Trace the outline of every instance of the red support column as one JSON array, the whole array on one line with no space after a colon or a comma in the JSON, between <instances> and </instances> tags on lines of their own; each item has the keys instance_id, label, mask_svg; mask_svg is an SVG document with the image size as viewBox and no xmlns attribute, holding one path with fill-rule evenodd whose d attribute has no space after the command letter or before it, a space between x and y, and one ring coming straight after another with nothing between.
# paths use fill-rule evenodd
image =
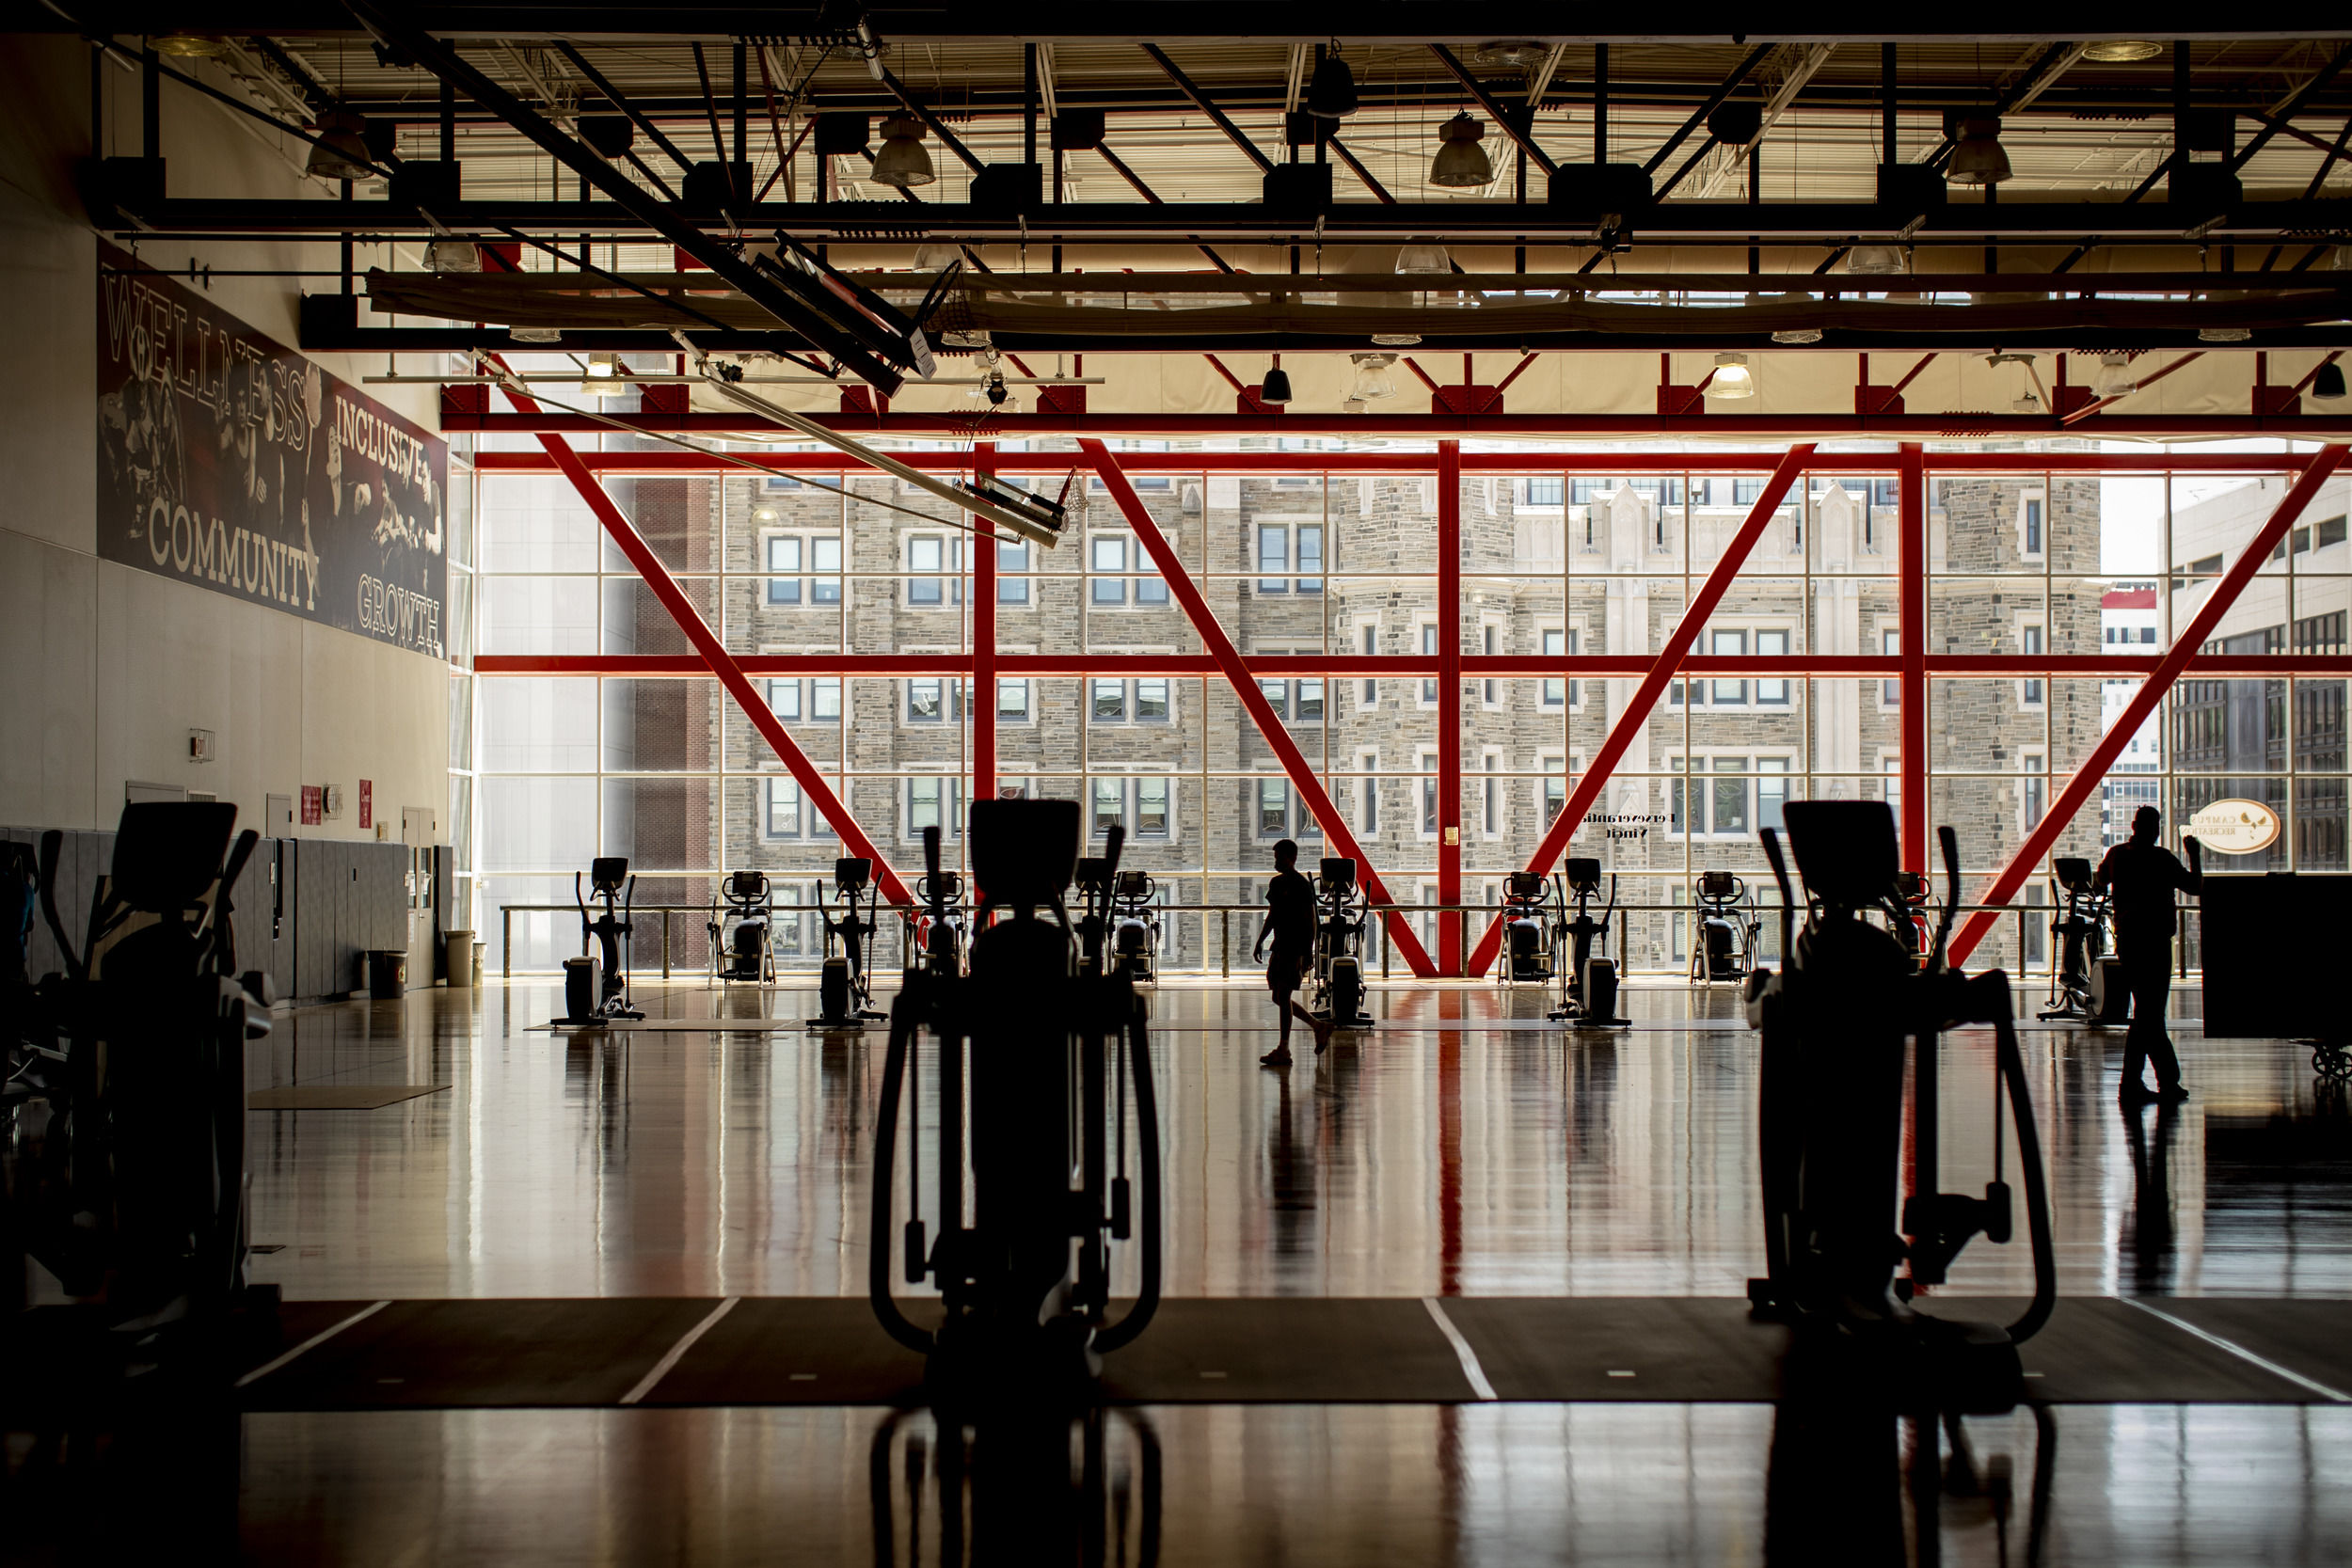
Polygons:
<instances>
[{"instance_id":1,"label":"red support column","mask_svg":"<svg viewBox=\"0 0 2352 1568\"><path fill-rule=\"evenodd\" d=\"M1690 650L1815 450L1810 443L1791 447L1779 462L1742 525L1684 611L1568 799L1529 861L1526 869L1539 875L1548 873L1567 845L1666 686L1690 656ZM1469 959L1469 974L1482 974L1494 958L1502 940L1500 918L1490 922ZM1588 662L1562 665L1562 673L1591 669Z\"/></svg>"},{"instance_id":2,"label":"red support column","mask_svg":"<svg viewBox=\"0 0 2352 1568\"><path fill-rule=\"evenodd\" d=\"M1461 587L1460 451L1457 441L1442 440L1438 444L1437 543L1438 687L1437 800L1438 803L1438 896L1441 906L1462 901L1462 792L1466 783L1462 765ZM1438 915L1436 961L1439 974L1458 976L1463 973L1462 914L1449 911Z\"/></svg>"},{"instance_id":3,"label":"red support column","mask_svg":"<svg viewBox=\"0 0 2352 1568\"><path fill-rule=\"evenodd\" d=\"M1922 448L1907 442L1899 449L1899 610L1901 671L1899 689L1900 752L1899 756L1900 803L1899 839L1902 869L1922 874L1929 869L1928 836L1930 782L1926 703L1928 630L1928 536Z\"/></svg>"},{"instance_id":4,"label":"red support column","mask_svg":"<svg viewBox=\"0 0 2352 1568\"><path fill-rule=\"evenodd\" d=\"M1335 853L1356 859L1361 886L1374 903L1395 902L1307 761L1270 705L1245 661L1201 595L1172 545L1145 510L1122 468L1099 438L1082 437L1079 443L1125 518L1234 692L1317 820ZM1432 977L1437 973L1406 917L1392 911L1386 917L1390 941L1417 977Z\"/></svg>"},{"instance_id":5,"label":"red support column","mask_svg":"<svg viewBox=\"0 0 2352 1568\"><path fill-rule=\"evenodd\" d=\"M997 774L996 668L997 543L991 524L975 515L970 519L975 531L966 547L972 552L969 575L971 646L969 702L972 705L971 799L993 800ZM974 447L973 465L976 474L993 473L996 449L993 442L982 442Z\"/></svg>"},{"instance_id":6,"label":"red support column","mask_svg":"<svg viewBox=\"0 0 2352 1568\"><path fill-rule=\"evenodd\" d=\"M2137 732L2281 539L2345 459L2347 448L2329 444L2313 455L2298 480L2263 528L2246 546L2123 710L2074 772L2008 865L1976 901L1989 905L2007 905L2103 780L2122 750ZM2001 915L1989 908L1969 914L1951 943L1950 960L1956 967L1969 956Z\"/></svg>"}]
</instances>

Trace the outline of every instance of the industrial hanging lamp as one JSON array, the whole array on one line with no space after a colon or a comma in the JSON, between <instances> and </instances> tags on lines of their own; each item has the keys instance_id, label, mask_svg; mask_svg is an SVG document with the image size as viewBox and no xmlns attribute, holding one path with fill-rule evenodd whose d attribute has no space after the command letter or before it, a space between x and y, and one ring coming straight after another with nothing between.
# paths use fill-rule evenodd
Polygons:
<instances>
[{"instance_id":1,"label":"industrial hanging lamp","mask_svg":"<svg viewBox=\"0 0 2352 1568\"><path fill-rule=\"evenodd\" d=\"M2106 351L2100 355L2100 369L2094 387L2096 395L2103 400L2114 399L2128 395L2137 389L2137 380L2129 369L2130 355L2122 351Z\"/></svg>"},{"instance_id":2,"label":"industrial hanging lamp","mask_svg":"<svg viewBox=\"0 0 2352 1568\"><path fill-rule=\"evenodd\" d=\"M2163 44L2155 40L2111 40L2088 43L2084 48L2083 58L2095 63L2133 63L2155 57L2163 53Z\"/></svg>"},{"instance_id":3,"label":"industrial hanging lamp","mask_svg":"<svg viewBox=\"0 0 2352 1568\"><path fill-rule=\"evenodd\" d=\"M1359 106L1359 99L1351 70L1334 46L1324 53L1315 67L1305 100L1306 112L1314 118L1336 120L1354 115Z\"/></svg>"},{"instance_id":4,"label":"industrial hanging lamp","mask_svg":"<svg viewBox=\"0 0 2352 1568\"><path fill-rule=\"evenodd\" d=\"M1708 396L1724 399L1747 399L1756 396L1756 384L1747 356L1740 353L1720 353L1715 357L1715 368L1707 387Z\"/></svg>"},{"instance_id":5,"label":"industrial hanging lamp","mask_svg":"<svg viewBox=\"0 0 2352 1568\"><path fill-rule=\"evenodd\" d=\"M901 115L885 118L882 124L882 144L872 162L871 178L878 183L900 189L909 189L935 182L936 175L930 153L922 141L924 128L921 120L912 116Z\"/></svg>"},{"instance_id":6,"label":"industrial hanging lamp","mask_svg":"<svg viewBox=\"0 0 2352 1568\"><path fill-rule=\"evenodd\" d=\"M1280 368L1279 356L1275 354L1271 367L1263 379L1258 394L1258 401L1263 404L1277 406L1290 404L1293 400L1293 389L1287 373Z\"/></svg>"},{"instance_id":7,"label":"industrial hanging lamp","mask_svg":"<svg viewBox=\"0 0 2352 1568\"><path fill-rule=\"evenodd\" d=\"M1356 373L1348 393L1347 402L1360 404L1392 398L1397 395L1397 385L1389 371L1397 358L1397 355L1386 353L1357 353L1350 356Z\"/></svg>"},{"instance_id":8,"label":"industrial hanging lamp","mask_svg":"<svg viewBox=\"0 0 2352 1568\"><path fill-rule=\"evenodd\" d=\"M180 30L151 37L150 45L157 55L181 58L207 58L223 56L227 52L227 41L221 35Z\"/></svg>"},{"instance_id":9,"label":"industrial hanging lamp","mask_svg":"<svg viewBox=\"0 0 2352 1568\"><path fill-rule=\"evenodd\" d=\"M2320 366L2311 382L2311 395L2315 401L2332 403L2344 401L2346 396L2346 377L2341 364L2331 361Z\"/></svg>"},{"instance_id":10,"label":"industrial hanging lamp","mask_svg":"<svg viewBox=\"0 0 2352 1568\"><path fill-rule=\"evenodd\" d=\"M1459 112L1441 128L1441 146L1434 157L1428 184L1448 189L1482 188L1493 182L1495 174L1491 160L1483 147L1484 126L1465 112Z\"/></svg>"},{"instance_id":11,"label":"industrial hanging lamp","mask_svg":"<svg viewBox=\"0 0 2352 1568\"><path fill-rule=\"evenodd\" d=\"M1992 185L2010 180L2012 170L2009 156L1999 141L2001 123L1998 119L1974 118L1960 121L1957 144L1946 177L1950 182L1970 185Z\"/></svg>"},{"instance_id":12,"label":"industrial hanging lamp","mask_svg":"<svg viewBox=\"0 0 2352 1568\"><path fill-rule=\"evenodd\" d=\"M425 258L427 269L435 273L454 274L479 274L483 269L481 253L475 241L456 236L440 235L428 244Z\"/></svg>"},{"instance_id":13,"label":"industrial hanging lamp","mask_svg":"<svg viewBox=\"0 0 2352 1568\"><path fill-rule=\"evenodd\" d=\"M1452 270L1450 253L1444 245L1429 241L1415 240L1399 248L1394 270L1400 275L1450 275Z\"/></svg>"},{"instance_id":14,"label":"industrial hanging lamp","mask_svg":"<svg viewBox=\"0 0 2352 1568\"><path fill-rule=\"evenodd\" d=\"M959 245L938 242L926 242L917 247L913 261L913 269L919 273L935 274L961 261L962 253Z\"/></svg>"},{"instance_id":15,"label":"industrial hanging lamp","mask_svg":"<svg viewBox=\"0 0 2352 1568\"><path fill-rule=\"evenodd\" d=\"M323 115L312 132L316 137L306 163L306 173L311 177L338 180L357 180L370 177L376 172L365 136L365 123L358 116L340 110Z\"/></svg>"},{"instance_id":16,"label":"industrial hanging lamp","mask_svg":"<svg viewBox=\"0 0 2352 1568\"><path fill-rule=\"evenodd\" d=\"M1846 270L1849 274L1860 276L1900 276L1908 270L1903 247L1893 245L1857 245L1849 252Z\"/></svg>"}]
</instances>

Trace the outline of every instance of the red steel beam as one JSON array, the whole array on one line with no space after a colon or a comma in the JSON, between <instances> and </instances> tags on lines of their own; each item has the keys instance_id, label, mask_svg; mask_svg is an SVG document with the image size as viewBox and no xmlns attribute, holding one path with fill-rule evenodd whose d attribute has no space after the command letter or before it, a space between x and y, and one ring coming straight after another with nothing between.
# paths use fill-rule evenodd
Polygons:
<instances>
[{"instance_id":1,"label":"red steel beam","mask_svg":"<svg viewBox=\"0 0 2352 1568\"><path fill-rule=\"evenodd\" d=\"M1733 537L1614 721L1608 736L1527 863L1528 872L1546 875L1565 847L1668 683L1690 657L1690 651L1812 453L1811 445L1793 446L1774 468L1738 533ZM1466 966L1471 975L1483 974L1498 950L1502 933L1501 921L1491 921Z\"/></svg>"},{"instance_id":2,"label":"red steel beam","mask_svg":"<svg viewBox=\"0 0 2352 1568\"><path fill-rule=\"evenodd\" d=\"M881 893L894 904L912 904L911 895L885 859L793 738L657 555L598 482L577 459L563 436L542 433L540 442L696 650L699 660L717 677L791 773L809 800L833 827L846 849L873 862ZM506 395L521 409L532 401L507 388Z\"/></svg>"},{"instance_id":3,"label":"red steel beam","mask_svg":"<svg viewBox=\"0 0 2352 1568\"><path fill-rule=\"evenodd\" d=\"M1930 676L1991 678L2024 675L2143 677L2156 671L2163 655L1931 655L1925 664ZM661 677L707 676L709 668L696 656L486 654L474 658L475 673L501 676L549 674ZM1692 655L1682 661L1682 671L1697 675L1900 677L1904 665L1900 655ZM811 654L739 656L736 662L749 674L830 673L878 674L973 673L977 661L968 654ZM1109 672L1216 676L1224 667L1203 653L997 654L994 666L1002 674L1074 675ZM1645 675L1654 660L1642 655L1465 655L1459 662L1465 676L1582 677ZM1433 677L1440 667L1436 656L1370 656L1342 652L1244 655L1251 673ZM2352 655L2201 653L2191 656L2185 673L2209 677L2312 677L2352 673Z\"/></svg>"},{"instance_id":4,"label":"red steel beam","mask_svg":"<svg viewBox=\"0 0 2352 1568\"><path fill-rule=\"evenodd\" d=\"M1931 655L1925 664L1930 676L1991 678L2025 675L2143 677L2156 671L2163 655ZM697 656L487 654L475 656L474 673L486 675L594 675L661 678L707 676L710 670ZM1696 675L1900 677L1904 664L1900 655L1692 655L1682 661L1682 671ZM1224 667L1204 654L1093 652L1067 654L997 654L994 668L1005 675L1077 675L1109 672L1216 676ZM736 662L750 675L841 673L869 675L974 673L977 664L968 654L811 654L739 656ZM1465 655L1459 664L1465 676L1597 677L1645 674L1654 660L1642 655ZM1391 677L1434 676L1440 668L1437 657L1311 653L1244 655L1245 665L1254 673L1320 673ZM2352 674L2352 655L2201 653L2191 656L2185 673L2209 677L2311 677Z\"/></svg>"},{"instance_id":5,"label":"red steel beam","mask_svg":"<svg viewBox=\"0 0 2352 1568\"><path fill-rule=\"evenodd\" d=\"M1306 801L1335 850L1357 860L1361 886L1375 903L1394 901L1342 816L1258 686L1248 666L1200 592L1176 551L1145 509L1120 466L1102 441L1089 438L1080 442L1111 496L1256 726L1284 767L1294 787ZM1386 917L1391 942L1418 977L1432 977L1436 971L1404 916L1392 911Z\"/></svg>"},{"instance_id":6,"label":"red steel beam","mask_svg":"<svg viewBox=\"0 0 2352 1568\"><path fill-rule=\"evenodd\" d=\"M1938 452L1926 465L1934 473L2257 474L2296 472L2310 461L2310 453L2050 451ZM1647 452L1523 449L1510 451L1463 451L1458 458L1464 472L1723 476L1771 471L1784 454L1779 450ZM1437 454L1432 451L1137 451L1119 454L1130 475L1276 472L1435 473ZM669 450L574 452L581 467L598 474L663 474L742 471L739 464L718 455ZM871 466L842 453L821 451L760 452L760 467L782 474L867 473ZM1816 452L1807 472L1895 476L1899 465L1896 452ZM999 451L995 472L1006 475L1062 475L1072 468L1070 453L1051 451ZM525 451L477 451L472 464L482 473L548 473L557 468L546 452ZM969 467L960 451L895 451L893 457L926 473L962 474Z\"/></svg>"},{"instance_id":7,"label":"red steel beam","mask_svg":"<svg viewBox=\"0 0 2352 1568\"><path fill-rule=\"evenodd\" d=\"M975 531L966 546L970 552L971 689L968 698L972 715L971 799L993 800L997 775L996 691L996 658L997 543L992 523L974 514L969 520ZM976 477L994 474L997 452L993 442L979 442L973 451L972 463Z\"/></svg>"},{"instance_id":8,"label":"red steel beam","mask_svg":"<svg viewBox=\"0 0 2352 1568\"><path fill-rule=\"evenodd\" d=\"M1438 706L1438 900L1442 906L1459 903L1462 897L1462 795L1465 784L1461 747L1462 700L1461 478L1458 442L1439 442L1437 499ZM1462 973L1462 914L1448 910L1438 915L1437 960L1439 974L1458 977Z\"/></svg>"},{"instance_id":9,"label":"red steel beam","mask_svg":"<svg viewBox=\"0 0 2352 1568\"><path fill-rule=\"evenodd\" d=\"M1928 749L1927 727L1928 560L1924 470L1920 446L1907 443L1900 448L1899 483L1899 616L1901 672L1899 706L1901 790L1900 850L1904 871L1920 874L1928 869Z\"/></svg>"},{"instance_id":10,"label":"red steel beam","mask_svg":"<svg viewBox=\"0 0 2352 1568\"><path fill-rule=\"evenodd\" d=\"M2139 730L2261 567L2345 457L2346 448L2339 443L2319 451L2262 529L2245 547L2122 711L2076 769L2008 865L1976 902L2006 906L2106 776L2121 751ZM1970 914L1949 949L1955 967L1966 958L2002 915L1988 908Z\"/></svg>"},{"instance_id":11,"label":"red steel beam","mask_svg":"<svg viewBox=\"0 0 2352 1568\"><path fill-rule=\"evenodd\" d=\"M1860 414L1839 411L1694 415L1411 412L1347 415L1335 408L1275 414L1029 413L992 417L990 430L1000 438L1045 436L1342 436L1361 439L1421 436L1507 436L1515 439L1674 436L1814 440L1847 437L1947 439L1960 431L1982 439L2050 439L2055 427L2047 415L1970 414ZM2067 423L2070 437L2267 436L2322 441L2352 436L2352 413L2273 415L2148 415L2098 413ZM812 416L832 426L866 436L955 437L968 436L971 415L959 410L923 412L896 408L881 415ZM560 413L465 415L442 411L444 432L605 434L612 426L587 416ZM755 432L793 438L784 426L731 412L633 417L631 426L660 433L715 436Z\"/></svg>"}]
</instances>

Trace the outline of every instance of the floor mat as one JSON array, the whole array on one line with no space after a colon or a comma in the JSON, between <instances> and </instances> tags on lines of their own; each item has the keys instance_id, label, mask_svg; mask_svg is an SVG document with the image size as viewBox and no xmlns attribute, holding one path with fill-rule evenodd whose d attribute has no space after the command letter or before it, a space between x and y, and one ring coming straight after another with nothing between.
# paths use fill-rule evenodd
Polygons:
<instances>
[{"instance_id":1,"label":"floor mat","mask_svg":"<svg viewBox=\"0 0 2352 1568\"><path fill-rule=\"evenodd\" d=\"M313 1085L288 1085L250 1091L247 1097L248 1110L374 1110L447 1089L449 1085L382 1085L332 1084Z\"/></svg>"},{"instance_id":2,"label":"floor mat","mask_svg":"<svg viewBox=\"0 0 2352 1568\"><path fill-rule=\"evenodd\" d=\"M315 1409L612 1405L632 1392L654 1405L888 1404L919 1401L922 1357L888 1339L860 1298L743 1298L686 1344L721 1304L709 1299L651 1298L403 1302L370 1312L245 1388L248 1409ZM1102 1389L1114 1403L1451 1403L1479 1398L1470 1367L1423 1301L1403 1298L1189 1298L1167 1300L1136 1343L1105 1358ZM1505 1401L1748 1402L1777 1399L1788 1329L1753 1321L1737 1298L1447 1298L1439 1306L1496 1397ZM2321 1403L2351 1378L2339 1302L2162 1299L2142 1307L2111 1298L2067 1298L2023 1354L2032 1397L2056 1403ZM368 1303L287 1303L285 1348L344 1321ZM1944 1298L1932 1305L1939 1314L2006 1323L2022 1304L1987 1298ZM935 1322L936 1304L916 1300L904 1307L917 1323Z\"/></svg>"}]
</instances>

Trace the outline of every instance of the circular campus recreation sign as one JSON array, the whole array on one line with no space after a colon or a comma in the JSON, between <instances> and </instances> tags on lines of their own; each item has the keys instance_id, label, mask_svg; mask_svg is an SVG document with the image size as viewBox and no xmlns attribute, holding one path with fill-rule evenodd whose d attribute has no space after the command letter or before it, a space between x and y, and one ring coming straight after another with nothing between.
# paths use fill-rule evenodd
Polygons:
<instances>
[{"instance_id":1,"label":"circular campus recreation sign","mask_svg":"<svg viewBox=\"0 0 2352 1568\"><path fill-rule=\"evenodd\" d=\"M2249 854L2268 848L2280 833L2279 813L2261 803L2240 799L2226 799L2210 803L2194 813L2190 829L2204 847L2229 854Z\"/></svg>"}]
</instances>

